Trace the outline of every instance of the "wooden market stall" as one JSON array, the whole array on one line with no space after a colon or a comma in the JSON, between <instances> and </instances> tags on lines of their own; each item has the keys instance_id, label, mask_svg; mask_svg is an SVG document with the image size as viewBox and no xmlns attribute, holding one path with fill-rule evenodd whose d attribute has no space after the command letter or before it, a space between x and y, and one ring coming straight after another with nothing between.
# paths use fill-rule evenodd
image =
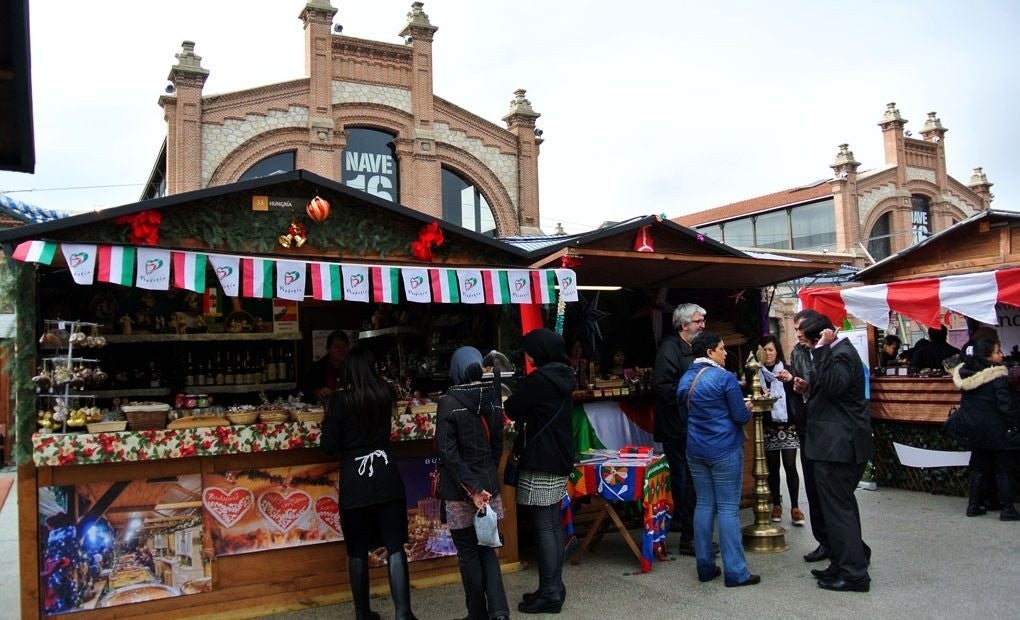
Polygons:
<instances>
[{"instance_id":1,"label":"wooden market stall","mask_svg":"<svg viewBox=\"0 0 1020 620\"><path fill-rule=\"evenodd\" d=\"M945 322L948 311L998 328L1004 354L1020 343L1014 319L1020 312L1020 213L990 210L974 216L856 274L855 279L865 285L838 289L803 289L800 296L806 307L814 307L839 323L849 314L869 323L869 368L878 368L878 329L888 329L892 312L923 325L935 327ZM918 469L901 466L895 454L893 442L925 449L954 451L960 449L941 429L951 406L958 404L961 396L948 376L919 377L881 370L872 374L871 408L876 445L873 474L878 484L964 496L967 471L961 468Z\"/></svg>"},{"instance_id":2,"label":"wooden market stall","mask_svg":"<svg viewBox=\"0 0 1020 620\"><path fill-rule=\"evenodd\" d=\"M320 410L294 402L301 380L330 330L344 329L372 348L385 372L411 399L395 412L393 432L408 485L412 581L421 585L459 575L451 543L439 525L438 501L427 495L427 473L433 462L434 407L415 400L443 387L449 353L460 344L499 349L518 360L520 327L514 305L530 302L530 291L550 299L556 278L573 272L528 269L521 250L301 170L0 232L16 286L12 288L19 315L13 388L17 398L17 425L10 445L17 457L22 616L100 617L116 604L118 617L169 615L186 607L188 615L269 612L326 604L349 598L340 525L336 517L336 464L318 449ZM510 570L519 563L513 501L508 501L501 560ZM127 420L97 419L101 410L115 410L119 399ZM373 569L373 583L385 583L385 569ZM571 288L561 281L560 296L569 300Z\"/></svg>"}]
</instances>

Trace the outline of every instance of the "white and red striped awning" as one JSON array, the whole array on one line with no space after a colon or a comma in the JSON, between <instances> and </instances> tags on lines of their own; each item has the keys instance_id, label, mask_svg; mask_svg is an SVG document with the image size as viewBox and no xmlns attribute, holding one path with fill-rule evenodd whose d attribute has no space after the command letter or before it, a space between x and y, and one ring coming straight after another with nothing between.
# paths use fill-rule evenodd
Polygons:
<instances>
[{"instance_id":1,"label":"white and red striped awning","mask_svg":"<svg viewBox=\"0 0 1020 620\"><path fill-rule=\"evenodd\" d=\"M997 324L996 304L1000 302L1020 307L1020 268L998 270L847 288L803 288L798 293L804 308L814 309L828 316L836 325L840 325L848 314L884 329L888 328L891 311L930 327L942 325L945 312L950 311L993 325Z\"/></svg>"}]
</instances>

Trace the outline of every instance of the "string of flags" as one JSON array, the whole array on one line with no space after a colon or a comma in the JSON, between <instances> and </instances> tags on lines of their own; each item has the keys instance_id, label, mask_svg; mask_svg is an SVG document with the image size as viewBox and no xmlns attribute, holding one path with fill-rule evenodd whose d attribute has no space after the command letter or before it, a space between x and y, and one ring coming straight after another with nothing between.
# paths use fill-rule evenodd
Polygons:
<instances>
[{"instance_id":1,"label":"string of flags","mask_svg":"<svg viewBox=\"0 0 1020 620\"><path fill-rule=\"evenodd\" d=\"M20 243L11 256L20 261L50 265L60 249L75 283L81 285L103 282L152 290L168 290L171 286L202 293L206 290L206 266L211 266L225 295L258 298L278 298L300 301L311 291L311 297L318 300L388 303L399 303L401 290L409 303L513 304L556 303L556 288L562 301L578 301L576 275L572 269L496 269L369 265L240 256L144 247L66 243L32 240Z\"/></svg>"}]
</instances>

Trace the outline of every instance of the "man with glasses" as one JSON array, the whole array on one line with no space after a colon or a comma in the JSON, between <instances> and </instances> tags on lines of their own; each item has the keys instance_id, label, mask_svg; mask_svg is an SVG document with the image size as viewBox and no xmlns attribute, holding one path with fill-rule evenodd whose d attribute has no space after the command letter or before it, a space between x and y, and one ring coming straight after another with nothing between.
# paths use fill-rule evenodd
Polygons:
<instances>
[{"instance_id":1,"label":"man with glasses","mask_svg":"<svg viewBox=\"0 0 1020 620\"><path fill-rule=\"evenodd\" d=\"M680 417L676 394L677 386L680 378L691 364L696 356L691 345L694 339L705 327L706 310L698 305L687 303L679 306L673 311L672 320L674 332L664 337L658 348L654 368L653 379L655 394L655 412L654 439L662 444L669 467L674 505L671 530L680 532L679 554L694 557L693 534L693 515L696 499L686 459L687 428L685 420Z\"/></svg>"}]
</instances>

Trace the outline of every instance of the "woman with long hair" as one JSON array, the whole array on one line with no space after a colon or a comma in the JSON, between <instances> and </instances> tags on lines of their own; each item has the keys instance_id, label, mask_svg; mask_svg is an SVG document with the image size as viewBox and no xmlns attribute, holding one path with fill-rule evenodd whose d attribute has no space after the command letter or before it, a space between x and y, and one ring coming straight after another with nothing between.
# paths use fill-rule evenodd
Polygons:
<instances>
[{"instance_id":1,"label":"woman with long hair","mask_svg":"<svg viewBox=\"0 0 1020 620\"><path fill-rule=\"evenodd\" d=\"M498 558L494 548L479 544L474 525L474 514L480 510L494 510L500 520L504 515L498 470L503 447L503 416L500 395L495 393L493 382L482 381L482 354L472 346L459 347L453 354L450 363L450 374L453 385L439 401L437 410L436 441L440 461L438 498L443 501L446 518L457 553L468 612L467 620L509 619L509 611Z\"/></svg>"},{"instance_id":2,"label":"woman with long hair","mask_svg":"<svg viewBox=\"0 0 1020 620\"><path fill-rule=\"evenodd\" d=\"M739 508L743 469L743 425L750 420L750 402L745 402L736 376L725 369L726 349L722 337L716 333L702 330L691 343L696 358L678 382L677 395L680 415L687 420L687 457L697 497L694 515L694 546L698 579L703 582L711 581L722 574L726 588L760 584L760 576L750 573L747 567L741 540ZM712 536L717 516L723 569L717 567L712 545Z\"/></svg>"},{"instance_id":3,"label":"woman with long hair","mask_svg":"<svg viewBox=\"0 0 1020 620\"><path fill-rule=\"evenodd\" d=\"M764 392L776 399L770 412L763 419L765 452L768 471L768 484L773 504L771 522L781 522L783 512L780 479L780 460L785 471L791 506L791 520L794 526L804 526L805 517L799 506L799 490L800 480L796 465L797 451L800 447L796 428L805 421L795 419L797 410L788 406L788 402L797 395L793 392L792 383L783 383L788 372L786 362L779 340L771 335L766 335L759 342L764 358L762 367L759 371L759 380Z\"/></svg>"},{"instance_id":4,"label":"woman with long hair","mask_svg":"<svg viewBox=\"0 0 1020 620\"><path fill-rule=\"evenodd\" d=\"M397 619L412 620L408 566L404 545L409 540L405 490L391 446L390 431L395 394L390 385L376 373L372 355L368 350L356 345L348 352L339 389L332 394L322 433L321 446L327 454L340 456L340 510L348 558L348 573L357 620L368 620L380 618L370 607L369 590L368 554L373 542L381 539L387 551L389 584Z\"/></svg>"},{"instance_id":5,"label":"woman with long hair","mask_svg":"<svg viewBox=\"0 0 1020 620\"><path fill-rule=\"evenodd\" d=\"M999 341L988 338L975 341L971 354L963 356L964 361L952 369L953 383L962 391L960 409L966 410L969 421L967 435L971 451L970 468L970 492L966 515L970 517L986 514L986 479L994 477L1001 505L1000 521L1020 521L1020 515L1015 508L1012 477L1014 454L1006 440L1007 429L1020 427L1020 416L1008 378L1008 369L1002 364L1003 356Z\"/></svg>"}]
</instances>

